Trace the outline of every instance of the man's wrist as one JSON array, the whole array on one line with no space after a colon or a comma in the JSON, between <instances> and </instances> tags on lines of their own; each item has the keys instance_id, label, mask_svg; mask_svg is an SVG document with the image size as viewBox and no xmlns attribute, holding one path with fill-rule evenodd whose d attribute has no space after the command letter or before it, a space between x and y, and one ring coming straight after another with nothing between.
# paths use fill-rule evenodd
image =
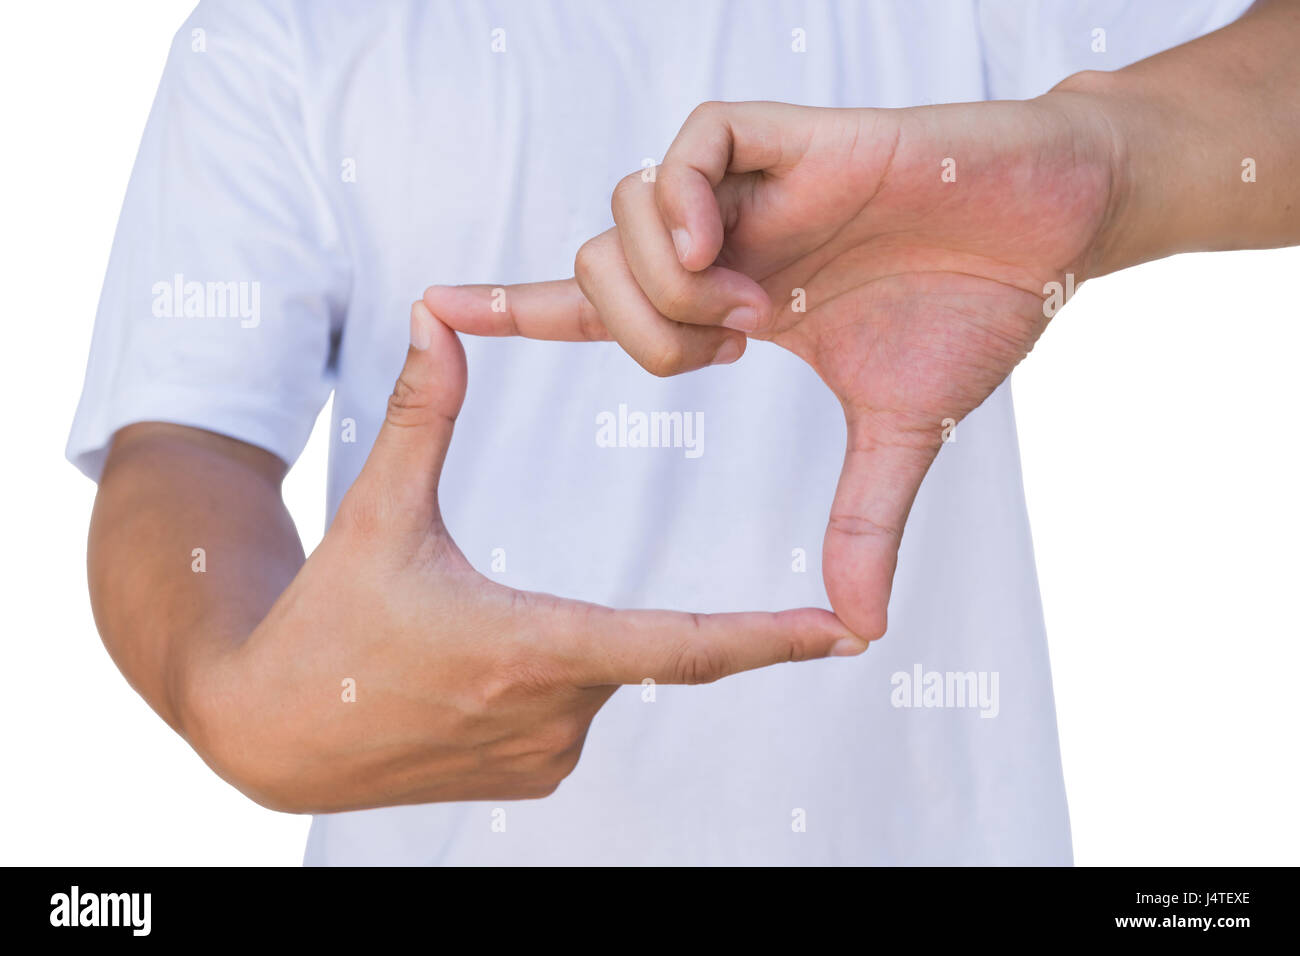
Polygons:
<instances>
[{"instance_id":1,"label":"man's wrist","mask_svg":"<svg viewBox=\"0 0 1300 956\"><path fill-rule=\"evenodd\" d=\"M1285 77L1274 80L1252 62L1243 63L1229 55L1218 54L1223 74L1213 77L1201 60L1189 62L1182 47L1115 72L1085 71L1068 77L1044 97L1086 119L1089 115L1103 122L1111 139L1113 191L1106 220L1098 234L1088 273L1095 276L1177 253L1272 247L1300 243L1300 219L1294 215L1297 174L1295 117L1300 114Z\"/></svg>"},{"instance_id":2,"label":"man's wrist","mask_svg":"<svg viewBox=\"0 0 1300 956\"><path fill-rule=\"evenodd\" d=\"M1085 71L1066 78L1041 99L1069 112L1080 131L1080 135L1096 154L1106 156L1109 166L1109 185L1105 212L1082 265L1086 278L1101 276L1167 254L1162 248L1164 241L1160 234L1161 219L1142 213L1143 204L1150 200L1150 194L1140 189L1140 158L1134 155L1141 145L1134 142L1131 111L1126 112L1124 98L1118 94L1113 74L1096 71Z\"/></svg>"}]
</instances>

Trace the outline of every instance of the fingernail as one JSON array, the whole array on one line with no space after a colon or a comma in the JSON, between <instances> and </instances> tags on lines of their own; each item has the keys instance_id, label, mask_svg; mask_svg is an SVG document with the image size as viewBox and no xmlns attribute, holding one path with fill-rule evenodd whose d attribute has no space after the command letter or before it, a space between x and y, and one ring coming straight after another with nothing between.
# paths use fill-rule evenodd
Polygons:
<instances>
[{"instance_id":1,"label":"fingernail","mask_svg":"<svg viewBox=\"0 0 1300 956\"><path fill-rule=\"evenodd\" d=\"M855 656L859 655L867 650L868 646L867 644L855 638L846 638L839 639L832 647L831 652L831 656Z\"/></svg>"},{"instance_id":2,"label":"fingernail","mask_svg":"<svg viewBox=\"0 0 1300 956\"><path fill-rule=\"evenodd\" d=\"M724 319L722 323L723 327L747 333L757 330L759 323L759 314L753 307L743 306L732 310Z\"/></svg>"},{"instance_id":3,"label":"fingernail","mask_svg":"<svg viewBox=\"0 0 1300 956\"><path fill-rule=\"evenodd\" d=\"M413 304L411 312L410 335L412 347L420 351L428 350L432 340L434 318L426 305L422 301L418 301Z\"/></svg>"},{"instance_id":4,"label":"fingernail","mask_svg":"<svg viewBox=\"0 0 1300 956\"><path fill-rule=\"evenodd\" d=\"M743 343L735 338L728 338L719 349L709 365L723 365L733 363L739 359L743 351Z\"/></svg>"},{"instance_id":5,"label":"fingernail","mask_svg":"<svg viewBox=\"0 0 1300 956\"><path fill-rule=\"evenodd\" d=\"M689 232L684 228L680 227L672 230L671 235L679 261L684 263L689 253L691 246L691 238Z\"/></svg>"}]
</instances>

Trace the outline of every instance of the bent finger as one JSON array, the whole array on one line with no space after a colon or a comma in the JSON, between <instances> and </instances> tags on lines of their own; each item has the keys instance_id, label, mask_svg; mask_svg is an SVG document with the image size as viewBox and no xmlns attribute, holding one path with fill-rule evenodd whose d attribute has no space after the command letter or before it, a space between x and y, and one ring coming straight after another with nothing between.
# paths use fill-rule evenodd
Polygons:
<instances>
[{"instance_id":1,"label":"bent finger","mask_svg":"<svg viewBox=\"0 0 1300 956\"><path fill-rule=\"evenodd\" d=\"M745 349L745 335L716 328L677 323L659 313L638 284L626 260L618 230L610 230L583 245L574 261L577 282L600 316L603 325L628 354L644 368L657 376L670 376L715 364L727 364L739 358Z\"/></svg>"},{"instance_id":2,"label":"bent finger","mask_svg":"<svg viewBox=\"0 0 1300 956\"><path fill-rule=\"evenodd\" d=\"M720 326L749 334L760 331L769 321L772 310L768 296L757 282L742 273L715 265L693 272L682 266L655 199L655 184L644 182L638 173L623 179L615 189L612 206L620 240L631 273L654 308L665 317L678 323Z\"/></svg>"}]
</instances>

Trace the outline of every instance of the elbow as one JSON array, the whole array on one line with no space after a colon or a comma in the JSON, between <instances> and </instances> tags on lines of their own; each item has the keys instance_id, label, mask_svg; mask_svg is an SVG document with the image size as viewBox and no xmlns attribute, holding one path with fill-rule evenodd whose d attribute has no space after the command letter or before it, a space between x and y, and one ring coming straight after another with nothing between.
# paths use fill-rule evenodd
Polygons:
<instances>
[{"instance_id":1,"label":"elbow","mask_svg":"<svg viewBox=\"0 0 1300 956\"><path fill-rule=\"evenodd\" d=\"M202 679L178 681L175 691L170 695L175 728L214 773L260 806L280 813L309 814L320 809L302 786L302 776L282 754L274 738L273 723L246 704L248 689L219 679L216 668L205 668Z\"/></svg>"}]
</instances>

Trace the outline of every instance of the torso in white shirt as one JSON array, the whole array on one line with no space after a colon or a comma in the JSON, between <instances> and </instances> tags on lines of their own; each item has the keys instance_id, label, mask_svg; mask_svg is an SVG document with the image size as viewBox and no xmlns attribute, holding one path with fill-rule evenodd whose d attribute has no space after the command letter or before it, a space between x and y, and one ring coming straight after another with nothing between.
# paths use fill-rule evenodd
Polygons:
<instances>
[{"instance_id":1,"label":"torso in white shirt","mask_svg":"<svg viewBox=\"0 0 1300 956\"><path fill-rule=\"evenodd\" d=\"M1043 25L1006 2L711 3L661 0L655 3L276 4L253 13L234 4L203 4L180 33L127 200L70 455L93 472L107 434L127 421L160 416L225 431L294 458L329 387L334 385L330 513L364 462L406 347L408 305L428 283L505 283L566 277L580 243L610 226L609 194L620 176L658 161L687 113L705 99L765 99L824 106L902 106L1042 92L1051 81L1087 65L1089 15L1062 16L1052 30L1080 32L1074 61L1034 40ZM1071 850L1046 646L1007 386L959 425L926 479L908 523L885 637L861 657L779 666L696 687L623 687L595 718L576 771L546 800L415 806L317 817L307 851L307 863L606 864L1069 863ZM756 341L740 363L660 381L612 345L466 339L470 385L440 490L445 521L471 563L501 583L614 605L716 611L824 605L820 544L845 445L839 404L801 360ZM235 277L268 276L260 328L179 332L137 315L135 282L180 272ZM291 141L289 161L259 162L256 139L222 128L223 63L248 58L254 78L232 111L266 100L272 137ZM640 448L620 424L657 413L682 413L680 439ZM1232 4L1205 3L1193 20L1162 20L1151 50L1194 36ZM278 176L293 177L300 198L281 210L275 198ZM210 52L184 51L194 27L205 29ZM1009 75L1036 89L989 89ZM604 412L614 420L614 442L598 436ZM995 50L988 33L1021 29ZM277 93L262 98L258 69ZM1120 17L1115 3L1092 15Z\"/></svg>"}]
</instances>

